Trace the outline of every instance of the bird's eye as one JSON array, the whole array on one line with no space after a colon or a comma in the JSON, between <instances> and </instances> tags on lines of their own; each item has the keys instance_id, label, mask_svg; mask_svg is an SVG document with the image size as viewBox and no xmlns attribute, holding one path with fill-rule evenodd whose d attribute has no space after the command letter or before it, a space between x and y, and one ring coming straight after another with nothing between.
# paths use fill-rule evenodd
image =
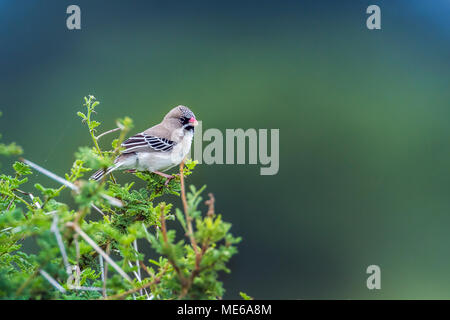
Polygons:
<instances>
[{"instance_id":1,"label":"bird's eye","mask_svg":"<svg viewBox=\"0 0 450 320\"><path fill-rule=\"evenodd\" d=\"M181 124L185 125L185 124L189 123L189 119L185 117L180 117L180 120Z\"/></svg>"}]
</instances>

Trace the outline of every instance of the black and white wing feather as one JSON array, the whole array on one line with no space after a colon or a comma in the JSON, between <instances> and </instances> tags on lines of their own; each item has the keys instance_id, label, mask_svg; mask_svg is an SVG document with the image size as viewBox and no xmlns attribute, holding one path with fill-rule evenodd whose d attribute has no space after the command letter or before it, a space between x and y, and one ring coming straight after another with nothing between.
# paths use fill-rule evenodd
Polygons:
<instances>
[{"instance_id":1,"label":"black and white wing feather","mask_svg":"<svg viewBox=\"0 0 450 320\"><path fill-rule=\"evenodd\" d=\"M131 137L122 143L121 147L122 146L126 148L122 153L126 154L127 153L131 153L141 151L145 151L145 149L149 148L154 151L166 152L172 150L176 142L171 141L171 140L154 136L145 134L146 133L141 133Z\"/></svg>"}]
</instances>

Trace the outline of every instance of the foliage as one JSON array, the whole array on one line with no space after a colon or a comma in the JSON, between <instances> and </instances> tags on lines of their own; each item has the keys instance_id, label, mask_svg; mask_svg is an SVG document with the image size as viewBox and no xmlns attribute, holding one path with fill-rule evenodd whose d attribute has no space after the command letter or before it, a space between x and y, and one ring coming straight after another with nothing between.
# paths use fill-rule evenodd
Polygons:
<instances>
[{"instance_id":1,"label":"foliage","mask_svg":"<svg viewBox=\"0 0 450 320\"><path fill-rule=\"evenodd\" d=\"M78 148L73 166L65 176L66 183L58 188L48 188L37 182L32 188L27 184L29 176L36 167L26 160L13 163L14 175L0 174L0 298L9 299L215 299L223 297L224 289L219 279L219 271L230 272L225 263L237 252L236 245L240 240L230 233L231 224L223 221L222 216L214 212L214 198L211 193L206 203L207 213L202 216L201 207L203 187L197 190L193 185L186 194L184 183L185 178L193 172L197 162L189 160L180 165L180 174L165 185L166 179L149 172L138 172L133 175L145 183L145 187L135 188L133 182L118 184L112 175L99 182L83 179L87 172L108 167L120 152L120 145L133 125L132 120L127 117L117 121L117 128L96 136L100 122L91 119L99 102L92 95L85 98L86 112L77 112L87 126L94 146ZM112 140L112 150L102 151L98 142L102 136L119 131L118 137ZM10 145L0 144L0 155L19 155L23 150L14 143ZM181 196L184 209L174 208L173 204L157 200L164 195ZM138 249L138 244L152 247L158 259L149 259ZM63 202L61 194L67 187L71 188L75 205ZM177 237L175 230L168 227L168 221L177 220L186 235ZM31 253L23 248L25 239L27 244L39 248ZM33 191L23 191L27 188Z\"/></svg>"}]
</instances>

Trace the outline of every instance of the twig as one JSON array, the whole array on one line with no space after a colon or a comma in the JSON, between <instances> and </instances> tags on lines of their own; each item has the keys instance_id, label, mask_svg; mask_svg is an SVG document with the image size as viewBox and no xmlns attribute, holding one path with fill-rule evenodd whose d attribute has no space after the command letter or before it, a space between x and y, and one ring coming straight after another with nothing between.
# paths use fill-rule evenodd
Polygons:
<instances>
[{"instance_id":1,"label":"twig","mask_svg":"<svg viewBox=\"0 0 450 320\"><path fill-rule=\"evenodd\" d=\"M79 235L78 233L74 235L74 240L76 255L76 266L79 270L79 262L81 257L80 250L79 242L78 237L79 239Z\"/></svg>"},{"instance_id":2,"label":"twig","mask_svg":"<svg viewBox=\"0 0 450 320\"><path fill-rule=\"evenodd\" d=\"M211 193L208 194L208 195L210 199L205 201L205 203L208 207L207 216L211 217L214 216L215 212L215 198L213 194Z\"/></svg>"},{"instance_id":3,"label":"twig","mask_svg":"<svg viewBox=\"0 0 450 320\"><path fill-rule=\"evenodd\" d=\"M125 297L130 294L132 294L136 292L149 287L153 285L158 284L161 280L162 276L163 276L167 269L168 268L164 268L161 272L161 274L152 281L139 287L131 289L125 292L108 297L107 300L120 299L124 298Z\"/></svg>"},{"instance_id":4,"label":"twig","mask_svg":"<svg viewBox=\"0 0 450 320\"><path fill-rule=\"evenodd\" d=\"M123 207L123 203L120 200L110 196L106 194L101 194L102 197L106 200L112 205L118 207Z\"/></svg>"},{"instance_id":5,"label":"twig","mask_svg":"<svg viewBox=\"0 0 450 320\"><path fill-rule=\"evenodd\" d=\"M188 230L188 235L189 237L195 253L196 255L196 263L198 262L199 254L196 241L194 236L192 224L192 219L189 214L188 210L188 206L186 198L185 188L184 177L184 160L180 165L180 173L181 193L181 197L185 213L187 226Z\"/></svg>"},{"instance_id":6,"label":"twig","mask_svg":"<svg viewBox=\"0 0 450 320\"><path fill-rule=\"evenodd\" d=\"M19 160L20 160L34 169L52 179L56 181L77 192L80 191L78 187L72 183L62 178L42 167L28 160L23 158L19 158Z\"/></svg>"},{"instance_id":7,"label":"twig","mask_svg":"<svg viewBox=\"0 0 450 320\"><path fill-rule=\"evenodd\" d=\"M50 215L54 214L58 212L58 210L53 210L55 211L45 212L44 211L44 215Z\"/></svg>"},{"instance_id":8,"label":"twig","mask_svg":"<svg viewBox=\"0 0 450 320\"><path fill-rule=\"evenodd\" d=\"M33 168L39 172L60 183L64 185L74 191L78 193L80 192L80 189L75 184L64 179L32 162L26 159L22 158L20 158L21 161ZM118 207L123 207L123 203L119 200L108 195L103 193L99 194L112 205ZM17 196L16 196L18 199L25 203L29 206L26 201Z\"/></svg>"},{"instance_id":9,"label":"twig","mask_svg":"<svg viewBox=\"0 0 450 320\"><path fill-rule=\"evenodd\" d=\"M5 228L1 230L0 231L1 232L3 232L13 229L13 227L9 227Z\"/></svg>"},{"instance_id":10,"label":"twig","mask_svg":"<svg viewBox=\"0 0 450 320\"><path fill-rule=\"evenodd\" d=\"M51 277L48 273L41 269L39 271L44 278L53 286L62 293L66 293L66 291L56 280Z\"/></svg>"},{"instance_id":11,"label":"twig","mask_svg":"<svg viewBox=\"0 0 450 320\"><path fill-rule=\"evenodd\" d=\"M109 300L111 300L120 299L130 294L136 293L136 292L146 288L159 282L153 281L151 282L139 287L131 289L123 293L114 295L108 297L104 299Z\"/></svg>"},{"instance_id":12,"label":"twig","mask_svg":"<svg viewBox=\"0 0 450 320\"><path fill-rule=\"evenodd\" d=\"M148 275L152 277L153 275L145 264L141 261L139 261L140 265Z\"/></svg>"},{"instance_id":13,"label":"twig","mask_svg":"<svg viewBox=\"0 0 450 320\"><path fill-rule=\"evenodd\" d=\"M93 204L91 204L92 208L93 208L103 216L105 216L105 215L98 207Z\"/></svg>"},{"instance_id":14,"label":"twig","mask_svg":"<svg viewBox=\"0 0 450 320\"><path fill-rule=\"evenodd\" d=\"M185 214L187 214L188 210L188 206L186 198L185 190L184 177L184 162L183 160L180 164L180 177L181 193L181 197L184 210Z\"/></svg>"},{"instance_id":15,"label":"twig","mask_svg":"<svg viewBox=\"0 0 450 320\"><path fill-rule=\"evenodd\" d=\"M105 279L103 283L103 296L105 297L107 296L106 291L106 284L108 273L108 263L109 262L105 261L104 265L104 279ZM110 242L108 242L106 246L106 253L109 257L110 251Z\"/></svg>"},{"instance_id":16,"label":"twig","mask_svg":"<svg viewBox=\"0 0 450 320\"><path fill-rule=\"evenodd\" d=\"M138 269L137 273L138 273L140 279L141 275L141 272L139 264L139 260L137 256L136 261L136 265ZM137 254L139 255L138 247L137 244L137 240L133 240L135 241L133 242L134 248Z\"/></svg>"},{"instance_id":17,"label":"twig","mask_svg":"<svg viewBox=\"0 0 450 320\"><path fill-rule=\"evenodd\" d=\"M32 201L33 204L39 209L41 209L41 205L36 201L35 203L34 198L34 197L32 193L27 192L17 189L14 190L25 195L28 195Z\"/></svg>"},{"instance_id":18,"label":"twig","mask_svg":"<svg viewBox=\"0 0 450 320\"><path fill-rule=\"evenodd\" d=\"M68 221L67 226L68 226L74 229L75 232L77 233L103 257L121 276L131 283L133 283L132 279L107 255L86 233L76 224Z\"/></svg>"},{"instance_id":19,"label":"twig","mask_svg":"<svg viewBox=\"0 0 450 320\"><path fill-rule=\"evenodd\" d=\"M115 132L121 130L121 128L119 127L112 129L105 132L95 137L96 140L98 140L103 136L107 134Z\"/></svg>"},{"instance_id":20,"label":"twig","mask_svg":"<svg viewBox=\"0 0 450 320\"><path fill-rule=\"evenodd\" d=\"M186 295L193 282L195 278L200 272L200 264L202 257L202 252L207 250L206 249L199 252L196 240L193 231L192 223L192 219L189 214L188 209L188 205L186 197L184 179L184 160L180 165L180 175L181 193L181 197L185 213L187 228L188 229L187 234L189 238L195 254L195 267L185 285L184 286L182 282L182 289L181 293L179 297L181 299Z\"/></svg>"},{"instance_id":21,"label":"twig","mask_svg":"<svg viewBox=\"0 0 450 320\"><path fill-rule=\"evenodd\" d=\"M103 289L104 288L94 287L78 286L70 286L70 290L74 290L87 291L102 291Z\"/></svg>"},{"instance_id":22,"label":"twig","mask_svg":"<svg viewBox=\"0 0 450 320\"><path fill-rule=\"evenodd\" d=\"M209 239L205 239L200 252L199 253L197 243L194 236L192 224L192 219L189 214L188 209L188 204L186 198L185 188L184 181L184 160L180 165L181 198L182 200L186 218L187 228L188 229L187 234L190 239L193 248L196 256L195 263L195 267L190 276L185 286L182 285L182 289L181 293L179 297L181 299L187 294L194 281L195 277L199 274L201 270L200 266L201 260L208 248ZM209 200L205 201L205 204L208 205L208 209L207 216L212 217L215 213L215 206L214 208L215 199L213 194L209 192Z\"/></svg>"},{"instance_id":23,"label":"twig","mask_svg":"<svg viewBox=\"0 0 450 320\"><path fill-rule=\"evenodd\" d=\"M141 280L141 273L139 261L139 257L137 256L136 261L137 273L137 277L140 282ZM135 239L133 243L136 254L139 255L138 247L137 243L137 239ZM148 298L150 298L146 290L144 289L145 292ZM142 291L140 291L141 296L142 295Z\"/></svg>"},{"instance_id":24,"label":"twig","mask_svg":"<svg viewBox=\"0 0 450 320\"><path fill-rule=\"evenodd\" d=\"M9 210L11 207L14 201L14 196L13 198L8 205L6 209L6 211L10 211Z\"/></svg>"},{"instance_id":25,"label":"twig","mask_svg":"<svg viewBox=\"0 0 450 320\"><path fill-rule=\"evenodd\" d=\"M135 271L133 271L133 273L138 281L141 282L142 280L140 274ZM149 300L150 298L150 297L146 289L144 287L143 291L144 290L146 295ZM133 267L133 264L129 261L128 260L128 265L131 267ZM142 290L139 291L140 295L142 295L143 294Z\"/></svg>"},{"instance_id":26,"label":"twig","mask_svg":"<svg viewBox=\"0 0 450 320\"><path fill-rule=\"evenodd\" d=\"M106 293L105 272L104 267L103 258L100 254L99 256L99 261L101 273L101 279L103 284L102 289L102 293L103 297L106 297Z\"/></svg>"},{"instance_id":27,"label":"twig","mask_svg":"<svg viewBox=\"0 0 450 320\"><path fill-rule=\"evenodd\" d=\"M33 212L34 210L33 206L31 205L25 200L21 197L12 192L13 193L8 193L7 196L9 196L13 198L9 204L7 208L7 210L9 210L14 201L14 199L16 199L20 201L24 204L25 204L28 209ZM26 216L25 217L26 219Z\"/></svg>"},{"instance_id":28,"label":"twig","mask_svg":"<svg viewBox=\"0 0 450 320\"><path fill-rule=\"evenodd\" d=\"M64 264L67 274L70 269L70 266L67 255L58 226L58 215L54 215L53 220L53 222L50 229L55 235L61 254L63 258L63 259Z\"/></svg>"}]
</instances>

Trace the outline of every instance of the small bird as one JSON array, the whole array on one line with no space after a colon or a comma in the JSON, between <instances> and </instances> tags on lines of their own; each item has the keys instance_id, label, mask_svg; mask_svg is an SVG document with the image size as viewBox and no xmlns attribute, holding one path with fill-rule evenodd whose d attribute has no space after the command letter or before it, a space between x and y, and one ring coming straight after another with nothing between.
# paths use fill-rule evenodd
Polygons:
<instances>
[{"instance_id":1,"label":"small bird","mask_svg":"<svg viewBox=\"0 0 450 320\"><path fill-rule=\"evenodd\" d=\"M190 151L192 141L194 133L194 128L198 123L194 114L189 108L179 105L171 110L164 118L162 122L144 131L129 138L120 145L126 149L114 160L114 165L106 169L100 169L89 178L97 181L113 171L118 170L143 171L149 171L167 178L166 185L175 176L162 173L173 167L179 165Z\"/></svg>"}]
</instances>

